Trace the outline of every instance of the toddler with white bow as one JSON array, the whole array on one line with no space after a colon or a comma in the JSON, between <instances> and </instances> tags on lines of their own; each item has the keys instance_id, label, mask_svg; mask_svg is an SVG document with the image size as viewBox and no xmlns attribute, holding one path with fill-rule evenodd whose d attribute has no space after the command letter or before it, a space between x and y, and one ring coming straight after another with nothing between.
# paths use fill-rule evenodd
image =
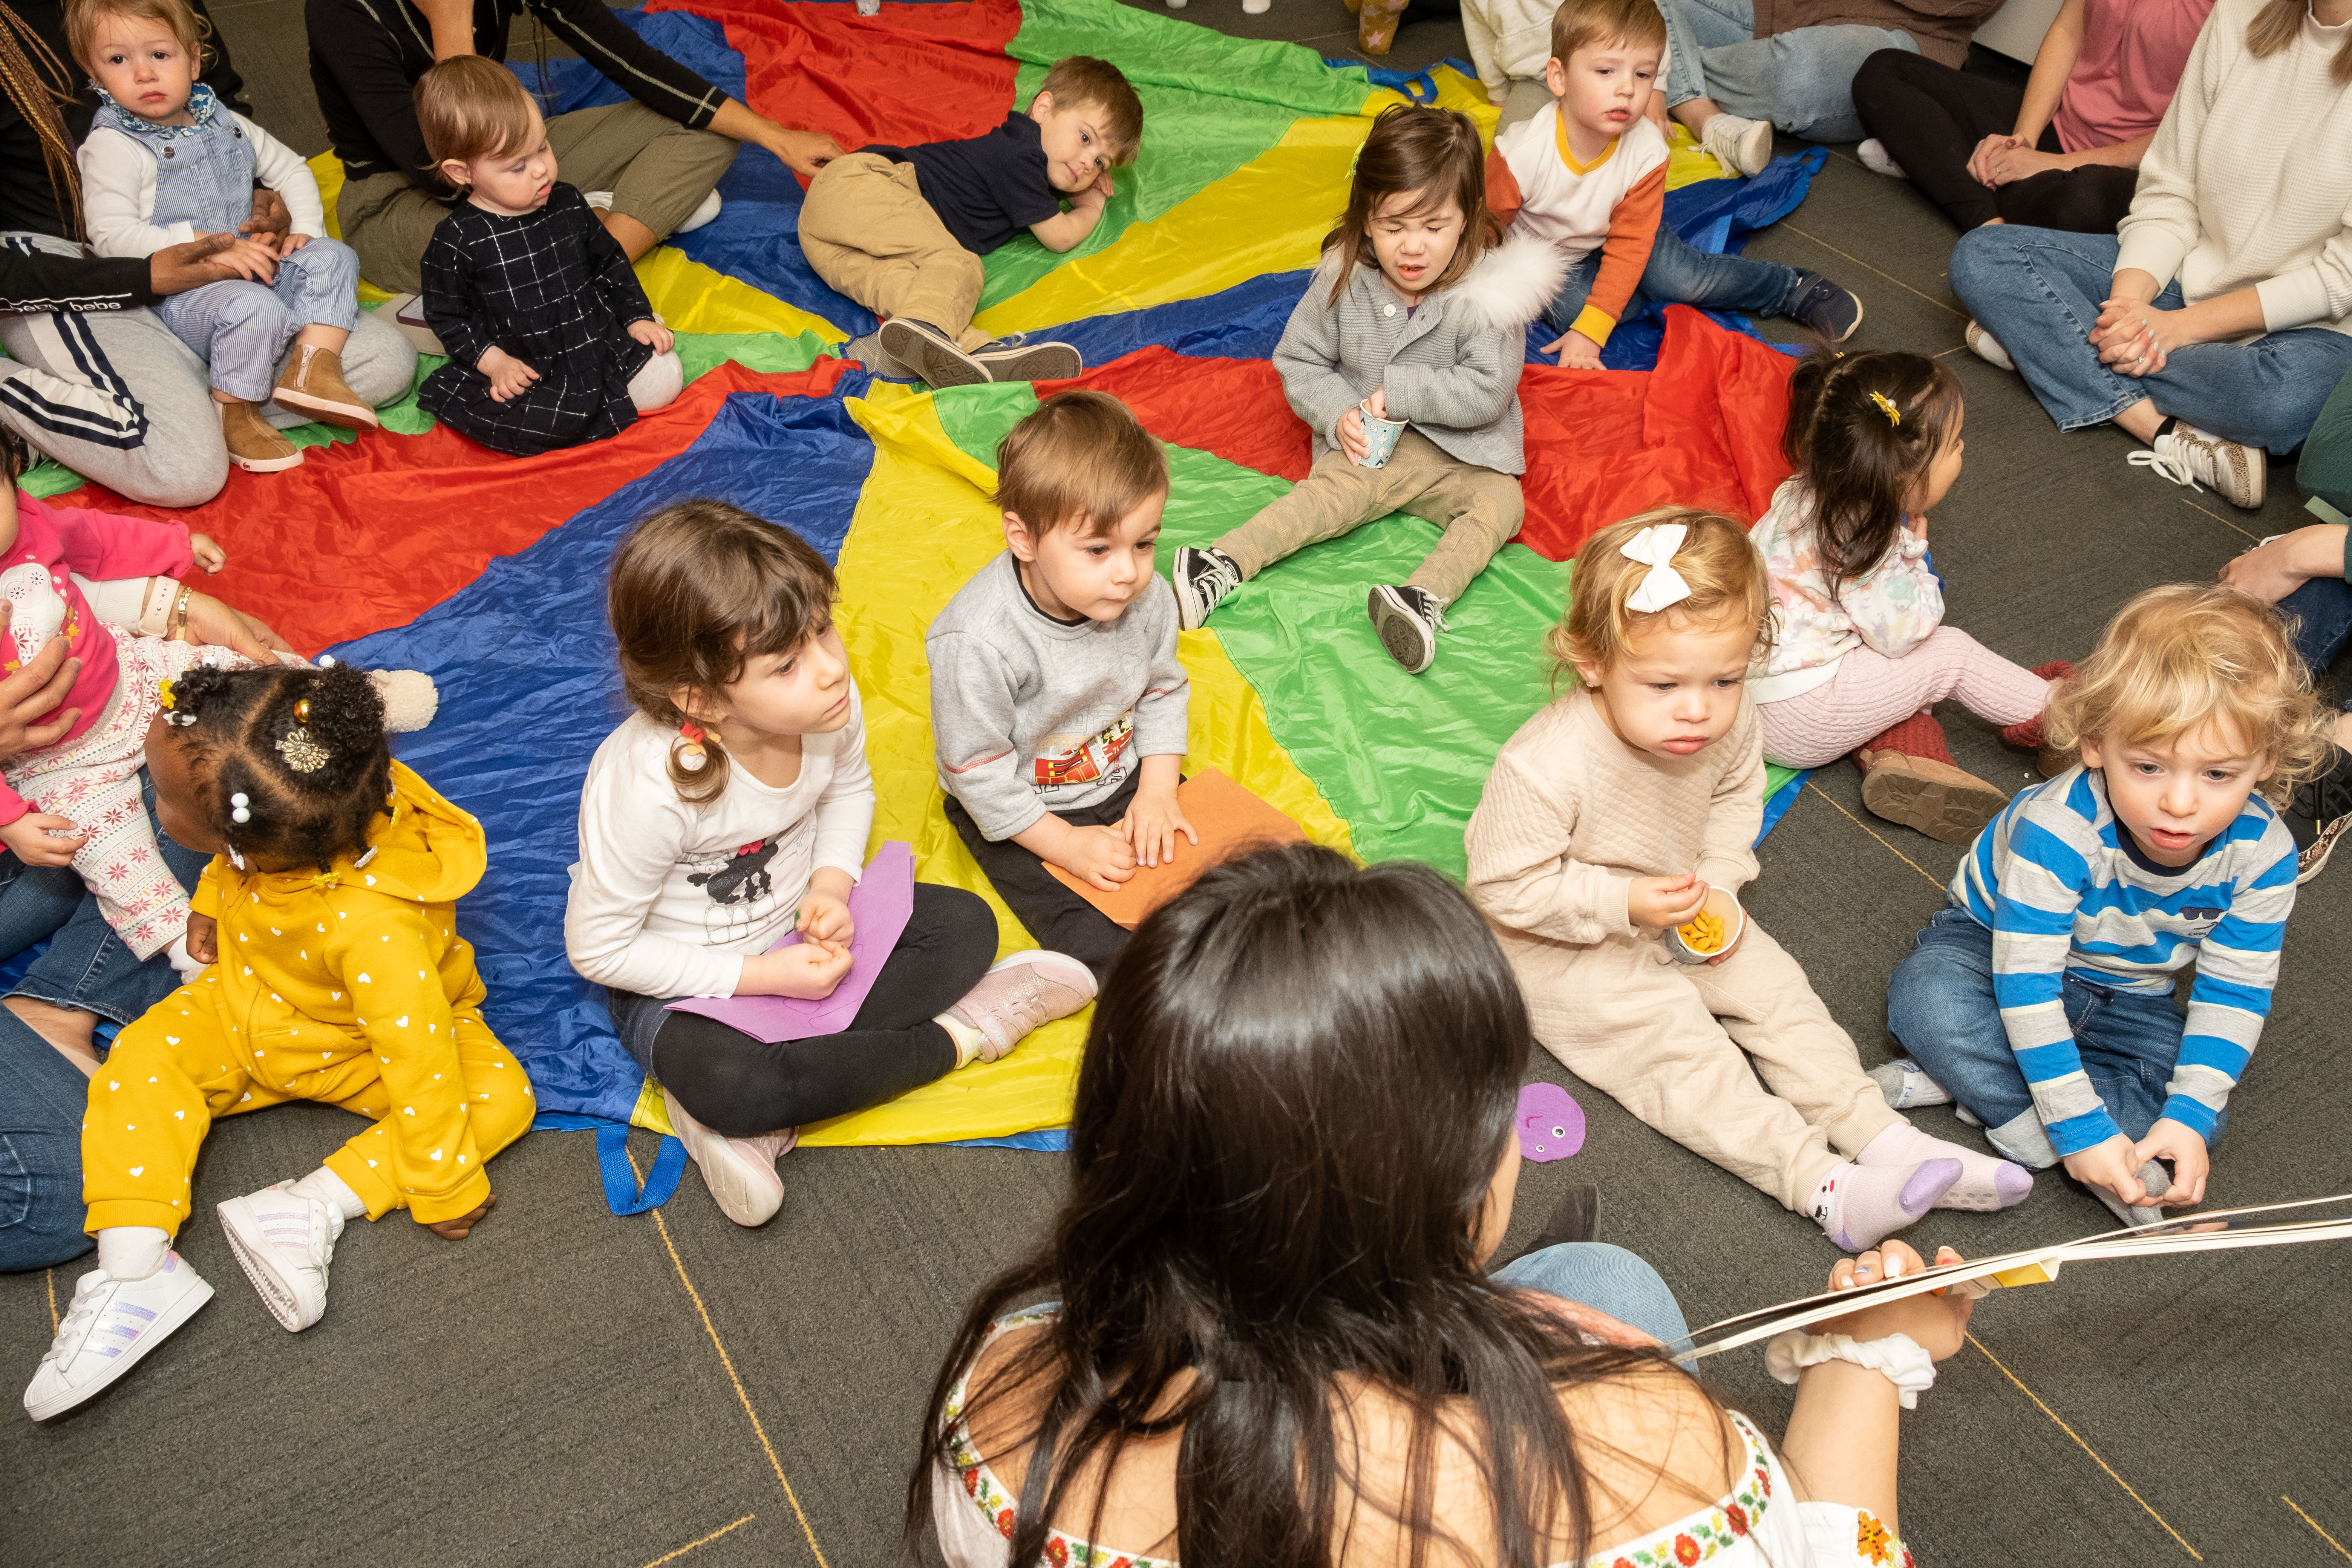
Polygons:
<instances>
[{"instance_id":1,"label":"toddler with white bow","mask_svg":"<svg viewBox=\"0 0 2352 1568\"><path fill-rule=\"evenodd\" d=\"M1528 1001L1535 1036L1579 1077L1615 1097L1651 1127L1814 1219L1835 1245L1853 1252L1874 1247L1933 1208L1994 1209L2021 1201L2032 1184L2024 1168L1914 1130L1863 1070L1853 1040L1832 1019L1793 959L1727 899L1715 900L1724 930L1690 934L1711 956L1696 963L1674 932L1708 911L1711 893L1733 893L1757 875L1765 763L1757 705L1745 689L1751 651L1766 638L1771 601L1765 568L1735 521L1687 508L1634 517L1594 534L1581 551L1573 574L1573 601L1547 645L1578 686L1534 715L1502 750L1468 827L1468 890L1492 922Z\"/></svg>"}]
</instances>

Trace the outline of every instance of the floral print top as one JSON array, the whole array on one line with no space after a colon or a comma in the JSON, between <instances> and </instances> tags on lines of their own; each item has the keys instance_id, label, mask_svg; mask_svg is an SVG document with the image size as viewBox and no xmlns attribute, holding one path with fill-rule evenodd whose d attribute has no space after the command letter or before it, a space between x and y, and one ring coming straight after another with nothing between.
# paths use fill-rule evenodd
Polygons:
<instances>
[{"instance_id":1,"label":"floral print top","mask_svg":"<svg viewBox=\"0 0 2352 1568\"><path fill-rule=\"evenodd\" d=\"M1906 1546L1865 1510L1796 1500L1776 1456L1748 1419L1734 1411L1729 1417L1743 1445L1740 1478L1725 1497L1664 1527L1593 1554L1585 1568L1916 1568ZM933 1471L934 1514L941 1552L950 1568L1009 1568L1017 1500L999 1480L971 1442L963 1420L967 1381L961 1378L950 1393L944 1413L951 1429L951 1464L942 1462ZM1045 1568L1178 1568L1176 1560L1096 1546L1056 1529L1049 1532L1042 1562ZM1059 1306L1046 1303L1008 1315L991 1325L982 1351L1002 1332L1049 1321Z\"/></svg>"},{"instance_id":2,"label":"floral print top","mask_svg":"<svg viewBox=\"0 0 2352 1568\"><path fill-rule=\"evenodd\" d=\"M1820 563L1810 488L1800 476L1782 482L1767 511L1750 528L1750 539L1766 560L1776 631L1770 649L1759 655L1749 669L1750 692L1759 703L1781 700L1826 682L1839 659L1862 645L1889 658L1901 658L1937 629L1945 609L1940 582L1929 563L1927 541L1906 531L1884 558L1860 576L1833 588Z\"/></svg>"}]
</instances>

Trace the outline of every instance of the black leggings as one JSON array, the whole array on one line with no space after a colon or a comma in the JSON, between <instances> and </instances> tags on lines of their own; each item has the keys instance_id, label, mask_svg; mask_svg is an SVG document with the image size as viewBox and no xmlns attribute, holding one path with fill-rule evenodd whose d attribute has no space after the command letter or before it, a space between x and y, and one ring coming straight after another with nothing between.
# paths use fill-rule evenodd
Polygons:
<instances>
[{"instance_id":1,"label":"black leggings","mask_svg":"<svg viewBox=\"0 0 2352 1568\"><path fill-rule=\"evenodd\" d=\"M1965 231L1999 218L2010 224L2084 233L2113 233L2130 207L2137 179L2137 169L2097 164L2043 173L1989 189L1969 174L1968 163L1978 144L1986 135L2011 133L2023 101L2022 90L1969 75L1907 51L1888 49L1871 55L1853 79L1853 96L1860 119L1920 191ZM2046 153L2063 153L2054 127L2045 127L2036 147Z\"/></svg>"},{"instance_id":2,"label":"black leggings","mask_svg":"<svg viewBox=\"0 0 2352 1568\"><path fill-rule=\"evenodd\" d=\"M962 889L917 882L908 923L847 1032L771 1045L696 1013L665 1013L651 1047L653 1074L697 1121L727 1137L751 1137L861 1110L936 1079L956 1067L957 1050L946 1030L933 1020L969 993L993 961L999 940L995 917L983 899Z\"/></svg>"},{"instance_id":3,"label":"black leggings","mask_svg":"<svg viewBox=\"0 0 2352 1568\"><path fill-rule=\"evenodd\" d=\"M1128 940L1129 932L1052 875L1040 857L1011 839L989 841L961 802L950 793L944 799L945 815L1005 905L1045 950L1062 953L1087 966L1099 985ZM1124 818L1139 787L1139 765L1108 798L1093 805L1052 813L1065 822L1080 826L1114 826Z\"/></svg>"}]
</instances>

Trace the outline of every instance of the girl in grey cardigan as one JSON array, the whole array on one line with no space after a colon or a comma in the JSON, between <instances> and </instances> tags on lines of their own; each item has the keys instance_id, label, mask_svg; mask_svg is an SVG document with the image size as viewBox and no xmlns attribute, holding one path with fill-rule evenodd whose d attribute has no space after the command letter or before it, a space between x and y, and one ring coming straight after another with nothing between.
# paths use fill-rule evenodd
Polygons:
<instances>
[{"instance_id":1,"label":"girl in grey cardigan","mask_svg":"<svg viewBox=\"0 0 2352 1568\"><path fill-rule=\"evenodd\" d=\"M1444 612L1521 526L1524 432L1517 389L1525 358L1525 331L1559 288L1563 269L1555 247L1524 240L1502 241L1486 205L1481 142L1470 120L1450 110L1399 106L1382 113L1359 155L1347 215L1324 242L1323 255L1274 355L1288 403L1311 429L1316 463L1305 481L1208 548L1179 547L1171 570L1183 627L1193 630L1245 580L1294 552L1402 510L1444 530L1436 547L1405 584L1373 586L1367 608L1384 648L1411 674L1431 664Z\"/></svg>"}]
</instances>

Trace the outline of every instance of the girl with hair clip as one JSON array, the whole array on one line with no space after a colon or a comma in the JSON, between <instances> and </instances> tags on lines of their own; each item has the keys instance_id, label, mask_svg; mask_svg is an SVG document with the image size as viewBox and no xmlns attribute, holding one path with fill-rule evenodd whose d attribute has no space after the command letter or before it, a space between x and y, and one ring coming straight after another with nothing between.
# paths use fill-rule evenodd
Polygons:
<instances>
[{"instance_id":1,"label":"girl with hair clip","mask_svg":"<svg viewBox=\"0 0 2352 1568\"><path fill-rule=\"evenodd\" d=\"M1289 405L1309 426L1315 467L1291 491L1206 548L1179 547L1171 570L1183 629L1196 629L1244 582L1296 552L1402 510L1443 530L1438 544L1404 584L1373 586L1367 607L1383 648L1411 674L1431 665L1444 612L1521 526L1524 423L1517 391L1526 355L1525 328L1548 307L1566 271L1556 247L1527 237L1505 241L1486 205L1482 142L1470 119L1452 110L1396 106L1382 112L1358 156L1346 215L1323 241L1321 259L1273 355Z\"/></svg>"},{"instance_id":2,"label":"girl with hair clip","mask_svg":"<svg viewBox=\"0 0 2352 1568\"><path fill-rule=\"evenodd\" d=\"M575 970L604 988L620 1042L662 1087L668 1119L727 1217L747 1226L766 1223L783 1202L776 1160L796 1143L799 1126L887 1100L973 1061L997 1061L1035 1027L1080 1009L1094 996L1094 977L1074 958L1030 950L996 962L998 926L985 901L963 889L917 882L910 918L847 1030L773 1043L667 1003L678 997L829 996L850 970L853 916L846 901L863 869L876 802L865 752L862 705L835 620L834 573L798 535L719 500L693 500L668 506L642 521L615 554L607 597L624 689L635 711L597 748L583 786L564 942Z\"/></svg>"},{"instance_id":3,"label":"girl with hair clip","mask_svg":"<svg viewBox=\"0 0 2352 1568\"><path fill-rule=\"evenodd\" d=\"M217 1205L229 1245L274 1319L297 1332L322 1316L333 1247L349 1221L403 1209L448 1240L464 1239L494 1203L484 1164L526 1129L536 1109L525 1073L480 1016L485 993L469 944L455 933L455 902L479 881L487 862L484 829L388 753L383 700L367 673L338 668L195 671L165 682L147 751L163 827L185 847L215 856L194 893L188 947L208 968L125 1028L90 1082L83 1140L84 1191L100 1267L84 1277L23 1402L34 1419L47 1419L97 1394L186 1321L214 1292L170 1245L192 1210L192 1175L211 1120L301 1099L340 1106L373 1121L309 1174Z\"/></svg>"},{"instance_id":4,"label":"girl with hair clip","mask_svg":"<svg viewBox=\"0 0 2352 1568\"><path fill-rule=\"evenodd\" d=\"M1899 1411L1962 1341L1969 1303L1928 1295L1864 1310L1777 1347L1773 1363L1798 1392L1780 1451L1666 1358L1685 1330L1671 1294L1649 1266L1619 1247L1565 1242L1487 1271L1508 1227L1520 1163L1513 1115L1531 1040L1518 984L1478 912L1436 871L1406 862L1359 868L1330 850L1297 846L1219 865L1140 925L1117 963L1083 1061L1073 1114L1070 1190L1047 1239L973 1297L928 1402L898 1562L918 1563L929 1530L949 1568L1124 1562L1143 1568L1241 1563L1474 1563L1507 1567L1697 1561L1740 1568L1884 1564L1902 1561L1895 1484ZM1919 1256L1897 1241L1832 1268L1832 1290L1922 1268Z\"/></svg>"},{"instance_id":5,"label":"girl with hair clip","mask_svg":"<svg viewBox=\"0 0 2352 1568\"><path fill-rule=\"evenodd\" d=\"M1612 1095L1649 1125L1812 1218L1837 1247L1858 1252L1917 1220L1930 1206L1988 1211L2021 1201L2032 1184L2024 1168L1916 1131L1890 1106L1795 962L1737 905L1736 890L1755 877L1763 799L1760 723L1743 680L1770 605L1761 563L1738 523L1714 513L1679 508L1642 514L1595 533L1576 559L1573 599L1548 647L1579 686L1538 712L1503 747L1467 829L1469 892L1492 921L1526 993L1537 1037L1575 1074ZM1705 963L1689 963L1688 939L1670 952L1671 932L1697 921L1717 892L1724 927Z\"/></svg>"},{"instance_id":6,"label":"girl with hair clip","mask_svg":"<svg viewBox=\"0 0 2352 1568\"><path fill-rule=\"evenodd\" d=\"M1964 844L2008 802L2000 788L1958 769L1930 705L1952 698L2001 728L2005 742L2035 749L2051 680L2070 668L2060 660L2030 671L1990 652L1965 633L1943 624L1943 587L1929 561L1928 518L1959 475L1964 447L1962 389L1950 371L1930 358L1898 351L1810 355L1793 374L1782 447L1795 470L1749 531L1769 574L1775 636L1757 649L1749 675L1768 761L1796 769L1822 765L1852 752L1864 774L1863 801L1874 813L1948 843Z\"/></svg>"}]
</instances>

